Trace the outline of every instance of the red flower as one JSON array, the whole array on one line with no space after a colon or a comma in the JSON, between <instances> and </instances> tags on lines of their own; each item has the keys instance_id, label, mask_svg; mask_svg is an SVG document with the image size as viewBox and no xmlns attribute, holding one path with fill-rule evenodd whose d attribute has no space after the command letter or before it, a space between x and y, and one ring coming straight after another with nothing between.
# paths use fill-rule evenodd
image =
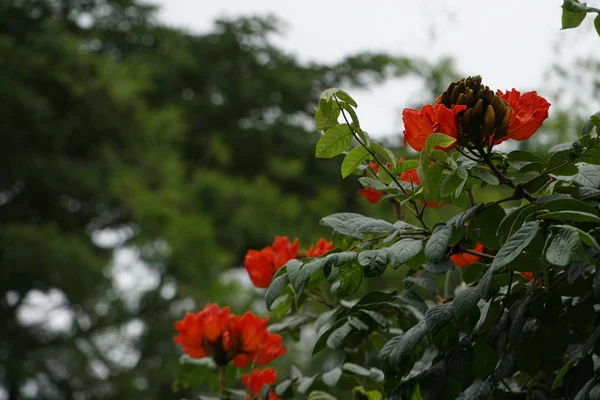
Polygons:
<instances>
[{"instance_id":1,"label":"red flower","mask_svg":"<svg viewBox=\"0 0 600 400\"><path fill-rule=\"evenodd\" d=\"M194 358L201 358L214 354L218 340L228 324L234 318L230 313L229 307L225 307L221 309L215 304L209 304L201 311L195 314L191 313L187 313L183 320L176 322L174 326L179 335L174 338L175 342L182 347L185 353Z\"/></svg>"},{"instance_id":2,"label":"red flower","mask_svg":"<svg viewBox=\"0 0 600 400\"><path fill-rule=\"evenodd\" d=\"M525 140L532 136L540 127L545 119L548 118L548 111L550 104L547 100L540 96L534 91L521 94L518 90L513 89L504 93L498 89L498 95L508 103L511 109L508 131L507 135L494 141L497 144L509 139L518 140Z\"/></svg>"},{"instance_id":3,"label":"red flower","mask_svg":"<svg viewBox=\"0 0 600 400\"><path fill-rule=\"evenodd\" d=\"M333 243L331 242L327 242L325 239L321 238L317 243L310 246L306 254L310 257L317 257L321 256L325 254L333 249Z\"/></svg>"},{"instance_id":4,"label":"red flower","mask_svg":"<svg viewBox=\"0 0 600 400\"><path fill-rule=\"evenodd\" d=\"M259 395L263 386L266 385L271 385L276 382L276 378L277 372L274 368L267 368L261 371L257 369L253 370L250 375L245 373L243 376L243 384L252 394ZM277 400L279 399L272 390L269 393L268 400Z\"/></svg>"},{"instance_id":5,"label":"red flower","mask_svg":"<svg viewBox=\"0 0 600 400\"><path fill-rule=\"evenodd\" d=\"M383 193L379 192L373 188L372 187L370 188L365 188L358 191L358 193L362 195L366 198L369 203L375 204L379 202L383 196Z\"/></svg>"},{"instance_id":6,"label":"red flower","mask_svg":"<svg viewBox=\"0 0 600 400\"><path fill-rule=\"evenodd\" d=\"M298 238L292 244L287 237L282 237L276 236L272 247L266 247L260 251L254 250L249 250L246 255L245 260L245 267L253 284L259 288L266 288L270 286L271 281L277 270L287 263L291 259L295 258L297 254L299 246Z\"/></svg>"},{"instance_id":7,"label":"red flower","mask_svg":"<svg viewBox=\"0 0 600 400\"><path fill-rule=\"evenodd\" d=\"M290 260L295 258L298 252L299 246L299 242L297 237L292 245L287 237L276 236L273 243L272 247L275 254L275 266L277 270L287 263Z\"/></svg>"},{"instance_id":8,"label":"red flower","mask_svg":"<svg viewBox=\"0 0 600 400\"><path fill-rule=\"evenodd\" d=\"M233 363L237 368L242 368L255 360L257 365L263 365L268 363L277 357L286 353L287 349L282 346L282 339L280 335L269 333L266 328L268 322L268 318L261 319L257 316L247 311L243 316L238 318L226 335L224 335L224 348L234 354Z\"/></svg>"},{"instance_id":9,"label":"red flower","mask_svg":"<svg viewBox=\"0 0 600 400\"><path fill-rule=\"evenodd\" d=\"M460 252L450 256L451 260L453 261L455 265L459 267L464 268L476 263L480 260L480 257L475 255L464 252ZM481 253L484 249L484 247L481 243L477 243L473 250Z\"/></svg>"},{"instance_id":10,"label":"red flower","mask_svg":"<svg viewBox=\"0 0 600 400\"><path fill-rule=\"evenodd\" d=\"M520 272L520 275L529 280L532 281L535 279L534 276L533 272Z\"/></svg>"},{"instance_id":11,"label":"red flower","mask_svg":"<svg viewBox=\"0 0 600 400\"><path fill-rule=\"evenodd\" d=\"M366 198L369 203L375 204L379 202L383 196L384 195L380 192L379 192L373 188L365 188L358 191L358 193L362 195ZM376 172L378 173L379 171L379 166L378 164L373 162L369 162L369 166ZM367 175L368 177L368 172Z\"/></svg>"},{"instance_id":12,"label":"red flower","mask_svg":"<svg viewBox=\"0 0 600 400\"><path fill-rule=\"evenodd\" d=\"M421 151L425 146L426 141L429 136L434 133L442 133L452 137L457 138L458 132L455 117L456 114L466 109L466 106L454 106L450 109L441 104L435 104L433 105L426 105L419 110L407 108L403 110L402 116L405 127L404 136L404 144L408 143L415 151ZM443 151L447 151L453 148L455 144L445 148L438 147Z\"/></svg>"}]
</instances>

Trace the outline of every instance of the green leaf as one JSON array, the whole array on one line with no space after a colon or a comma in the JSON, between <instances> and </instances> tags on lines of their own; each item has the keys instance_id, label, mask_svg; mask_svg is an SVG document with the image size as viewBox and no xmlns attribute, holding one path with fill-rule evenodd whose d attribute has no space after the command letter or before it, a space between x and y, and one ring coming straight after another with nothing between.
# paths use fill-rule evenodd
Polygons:
<instances>
[{"instance_id":1,"label":"green leaf","mask_svg":"<svg viewBox=\"0 0 600 400\"><path fill-rule=\"evenodd\" d=\"M266 305L268 310L271 310L271 307L274 302L279 296L282 290L287 286L289 282L289 278L286 272L281 275L274 278L266 292L265 297Z\"/></svg>"},{"instance_id":2,"label":"green leaf","mask_svg":"<svg viewBox=\"0 0 600 400\"><path fill-rule=\"evenodd\" d=\"M367 161L372 159L371 155L365 147L358 146L349 151L343 160L341 169L342 177L345 178L354 172L362 162Z\"/></svg>"},{"instance_id":3,"label":"green leaf","mask_svg":"<svg viewBox=\"0 0 600 400\"><path fill-rule=\"evenodd\" d=\"M427 274L422 274L415 277L406 277L403 281L414 284L426 290L432 294L435 295L439 294L439 288L436 279Z\"/></svg>"},{"instance_id":4,"label":"green leaf","mask_svg":"<svg viewBox=\"0 0 600 400\"><path fill-rule=\"evenodd\" d=\"M327 130L317 143L315 154L317 158L331 158L343 153L350 145L353 137L351 129L347 124L339 124Z\"/></svg>"},{"instance_id":5,"label":"green leaf","mask_svg":"<svg viewBox=\"0 0 600 400\"><path fill-rule=\"evenodd\" d=\"M448 245L450 241L452 234L452 226L448 224L446 225L441 225L435 228L432 234L425 247L425 256L430 262L434 263L438 262L442 260L446 254L448 250Z\"/></svg>"},{"instance_id":6,"label":"green leaf","mask_svg":"<svg viewBox=\"0 0 600 400\"><path fill-rule=\"evenodd\" d=\"M443 170L443 168L437 163L430 166L420 174L421 180L421 184L423 188L423 192L425 200L439 202L441 181Z\"/></svg>"},{"instance_id":7,"label":"green leaf","mask_svg":"<svg viewBox=\"0 0 600 400\"><path fill-rule=\"evenodd\" d=\"M434 133L428 136L426 140L425 149L430 152L433 151L436 147L445 148L449 147L456 142L456 139L450 136L446 135L442 133Z\"/></svg>"},{"instance_id":8,"label":"green leaf","mask_svg":"<svg viewBox=\"0 0 600 400\"><path fill-rule=\"evenodd\" d=\"M393 366L401 363L401 362L405 357L409 356L426 334L427 332L427 325L422 320L394 341L393 346L389 354L388 362Z\"/></svg>"},{"instance_id":9,"label":"green leaf","mask_svg":"<svg viewBox=\"0 0 600 400\"><path fill-rule=\"evenodd\" d=\"M570 10L563 7L562 16L562 29L568 29L578 27L583 21L587 15L587 11L581 11L575 12Z\"/></svg>"},{"instance_id":10,"label":"green leaf","mask_svg":"<svg viewBox=\"0 0 600 400\"><path fill-rule=\"evenodd\" d=\"M582 349L582 356L585 357L593 349L596 343L600 338L600 326L598 326L587 339Z\"/></svg>"},{"instance_id":11,"label":"green leaf","mask_svg":"<svg viewBox=\"0 0 600 400\"><path fill-rule=\"evenodd\" d=\"M432 307L428 309L425 315L425 319L427 327L433 336L447 323L452 319L454 315L454 311L451 304L445 303L447 304L440 304Z\"/></svg>"},{"instance_id":12,"label":"green leaf","mask_svg":"<svg viewBox=\"0 0 600 400\"><path fill-rule=\"evenodd\" d=\"M379 180L367 177L361 177L360 179L359 177L359 182L366 188L372 188L378 191L383 191L388 189L388 186L383 183Z\"/></svg>"},{"instance_id":13,"label":"green leaf","mask_svg":"<svg viewBox=\"0 0 600 400\"><path fill-rule=\"evenodd\" d=\"M498 249L501 245L498 235L496 234L497 228L506 216L504 208L498 204L496 204L486 208L475 216L474 221L474 227L478 228L479 235L477 241L483 244L486 248L493 249Z\"/></svg>"},{"instance_id":14,"label":"green leaf","mask_svg":"<svg viewBox=\"0 0 600 400\"><path fill-rule=\"evenodd\" d=\"M342 374L342 372L341 368L337 367L332 370L327 372L322 375L322 380L327 386L334 387L336 386Z\"/></svg>"},{"instance_id":15,"label":"green leaf","mask_svg":"<svg viewBox=\"0 0 600 400\"><path fill-rule=\"evenodd\" d=\"M449 259L444 259L440 261L441 262L430 264L425 264L422 266L424 270L432 274L436 274L437 275L442 274L455 268L455 264Z\"/></svg>"},{"instance_id":16,"label":"green leaf","mask_svg":"<svg viewBox=\"0 0 600 400\"><path fill-rule=\"evenodd\" d=\"M366 377L370 376L370 371L365 368L359 365L351 363L346 363L342 365L342 370L347 371L360 376Z\"/></svg>"},{"instance_id":17,"label":"green leaf","mask_svg":"<svg viewBox=\"0 0 600 400\"><path fill-rule=\"evenodd\" d=\"M477 287L467 287L458 293L451 303L454 310L455 315L460 319L465 318L472 309L477 306L478 302L481 298L479 291Z\"/></svg>"},{"instance_id":18,"label":"green leaf","mask_svg":"<svg viewBox=\"0 0 600 400\"><path fill-rule=\"evenodd\" d=\"M538 219L543 220L541 219L563 220L568 221L587 222L591 222L600 223L600 218L596 215L585 212L575 211L556 211L554 212L544 213L537 216Z\"/></svg>"},{"instance_id":19,"label":"green leaf","mask_svg":"<svg viewBox=\"0 0 600 400\"><path fill-rule=\"evenodd\" d=\"M594 20L594 26L597 33L600 37L600 14L596 16Z\"/></svg>"},{"instance_id":20,"label":"green leaf","mask_svg":"<svg viewBox=\"0 0 600 400\"><path fill-rule=\"evenodd\" d=\"M479 203L474 206L461 213L460 213L449 219L447 225L453 225L457 228L462 228L466 222L476 214L483 207L483 203Z\"/></svg>"},{"instance_id":21,"label":"green leaf","mask_svg":"<svg viewBox=\"0 0 600 400\"><path fill-rule=\"evenodd\" d=\"M507 159L510 161L517 161L538 162L545 163L546 161L544 158L535 153L530 152L522 150L514 150L507 154Z\"/></svg>"},{"instance_id":22,"label":"green leaf","mask_svg":"<svg viewBox=\"0 0 600 400\"><path fill-rule=\"evenodd\" d=\"M426 303L423 301L419 295L410 289L406 289L399 293L396 297L397 298L414 307L423 313L427 311L428 307Z\"/></svg>"},{"instance_id":23,"label":"green leaf","mask_svg":"<svg viewBox=\"0 0 600 400\"><path fill-rule=\"evenodd\" d=\"M352 261L357 257L356 253L349 251L344 252L332 253L327 255L322 258L314 259L303 265L299 272L297 277L293 283L293 286L296 293L296 297L299 298L302 294L304 289L308 284L313 274L321 271L325 268L329 268L338 267Z\"/></svg>"},{"instance_id":24,"label":"green leaf","mask_svg":"<svg viewBox=\"0 0 600 400\"><path fill-rule=\"evenodd\" d=\"M373 152L381 158L383 158L383 161L388 162L390 163L392 168L396 165L396 159L394 154L391 150L386 148L382 146L376 142L372 142L370 147Z\"/></svg>"},{"instance_id":25,"label":"green leaf","mask_svg":"<svg viewBox=\"0 0 600 400\"><path fill-rule=\"evenodd\" d=\"M443 180L442 185L440 191L440 196L444 197L454 194L457 198L465 184L468 177L460 176L457 170L449 175Z\"/></svg>"},{"instance_id":26,"label":"green leaf","mask_svg":"<svg viewBox=\"0 0 600 400\"><path fill-rule=\"evenodd\" d=\"M573 177L573 181L585 187L591 187L595 189L600 189L600 166L594 165L584 164L580 164L578 174Z\"/></svg>"},{"instance_id":27,"label":"green leaf","mask_svg":"<svg viewBox=\"0 0 600 400\"><path fill-rule=\"evenodd\" d=\"M326 346L332 349L335 349L341 346L345 338L352 332L353 328L348 319L340 326L331 331L326 340Z\"/></svg>"},{"instance_id":28,"label":"green leaf","mask_svg":"<svg viewBox=\"0 0 600 400\"><path fill-rule=\"evenodd\" d=\"M337 277L339 279L340 283L335 292L337 296L342 297L351 295L357 291L360 286L362 282L363 276L363 268L356 263L349 263L340 267Z\"/></svg>"},{"instance_id":29,"label":"green leaf","mask_svg":"<svg viewBox=\"0 0 600 400\"><path fill-rule=\"evenodd\" d=\"M434 365L426 371L419 385L422 396L424 400L431 400L440 399L445 390L446 372L445 363L441 362Z\"/></svg>"},{"instance_id":30,"label":"green leaf","mask_svg":"<svg viewBox=\"0 0 600 400\"><path fill-rule=\"evenodd\" d=\"M314 377L302 377L299 381L297 385L297 391L300 393L304 393L311 387L314 382L316 376L312 376Z\"/></svg>"},{"instance_id":31,"label":"green leaf","mask_svg":"<svg viewBox=\"0 0 600 400\"><path fill-rule=\"evenodd\" d=\"M577 359L570 359L560 368L552 385L551 389L554 390L559 387L563 385L564 378L567 373L574 365L577 361Z\"/></svg>"},{"instance_id":32,"label":"green leaf","mask_svg":"<svg viewBox=\"0 0 600 400\"><path fill-rule=\"evenodd\" d=\"M462 400L483 400L487 399L492 390L492 384L489 380L483 381L476 379L465 391L462 397L459 398Z\"/></svg>"},{"instance_id":33,"label":"green leaf","mask_svg":"<svg viewBox=\"0 0 600 400\"><path fill-rule=\"evenodd\" d=\"M594 207L588 203L584 201L568 197L563 198L559 198L546 201L541 201L542 199L538 200L541 205L540 208L546 211L581 211L596 215L598 215L598 213Z\"/></svg>"},{"instance_id":34,"label":"green leaf","mask_svg":"<svg viewBox=\"0 0 600 400\"><path fill-rule=\"evenodd\" d=\"M556 235L550 244L546 252L546 259L551 263L558 266L564 267L569 265L574 257L582 248L581 242L578 234L576 231L569 229L563 229L557 237Z\"/></svg>"},{"instance_id":35,"label":"green leaf","mask_svg":"<svg viewBox=\"0 0 600 400\"><path fill-rule=\"evenodd\" d=\"M494 186L499 185L499 181L497 177L487 168L482 166L475 166L477 167L471 169L470 171L472 175L489 184Z\"/></svg>"},{"instance_id":36,"label":"green leaf","mask_svg":"<svg viewBox=\"0 0 600 400\"><path fill-rule=\"evenodd\" d=\"M337 90L334 94L340 99L356 108L358 106L355 100L346 92L340 89L337 89Z\"/></svg>"},{"instance_id":37,"label":"green leaf","mask_svg":"<svg viewBox=\"0 0 600 400\"><path fill-rule=\"evenodd\" d=\"M526 222L517 232L515 232L499 250L492 263L491 269L495 271L507 265L515 259L535 237L540 226L538 221Z\"/></svg>"},{"instance_id":38,"label":"green leaf","mask_svg":"<svg viewBox=\"0 0 600 400\"><path fill-rule=\"evenodd\" d=\"M313 391L308 395L308 400L338 400L335 397L325 392L321 391Z\"/></svg>"},{"instance_id":39,"label":"green leaf","mask_svg":"<svg viewBox=\"0 0 600 400\"><path fill-rule=\"evenodd\" d=\"M401 173L409 170L416 169L419 165L419 161L415 160L405 160L407 161L397 162L396 166L391 170L392 174L397 175L401 174Z\"/></svg>"},{"instance_id":40,"label":"green leaf","mask_svg":"<svg viewBox=\"0 0 600 400\"><path fill-rule=\"evenodd\" d=\"M358 261L360 265L364 267L364 277L373 277L381 275L385 271L387 264L388 258L388 254L385 249L380 249L376 250L370 250L364 251L358 254Z\"/></svg>"},{"instance_id":41,"label":"green leaf","mask_svg":"<svg viewBox=\"0 0 600 400\"><path fill-rule=\"evenodd\" d=\"M407 262L418 254L419 254L423 247L422 241L408 238L404 238L397 242L388 248L387 249L387 253L390 264L392 268L396 269Z\"/></svg>"}]
</instances>

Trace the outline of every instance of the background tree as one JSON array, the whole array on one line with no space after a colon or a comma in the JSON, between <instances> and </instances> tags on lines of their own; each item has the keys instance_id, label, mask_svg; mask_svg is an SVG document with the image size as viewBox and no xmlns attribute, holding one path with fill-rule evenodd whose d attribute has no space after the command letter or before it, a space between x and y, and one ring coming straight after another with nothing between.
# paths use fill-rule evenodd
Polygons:
<instances>
[{"instance_id":1,"label":"background tree","mask_svg":"<svg viewBox=\"0 0 600 400\"><path fill-rule=\"evenodd\" d=\"M449 63L433 66L417 60L380 54L358 54L333 65L303 64L270 43L270 36L278 32L276 18L252 18L218 22L211 34L194 35L159 25L154 18L155 9L134 0L9 1L0 3L0 127L2 170L0 174L0 322L0 381L9 399L181 398L170 390L179 368L173 355L173 321L205 299L222 300L240 309L246 307L225 296L224 283L216 278L226 269L240 264L247 248L262 248L276 233L300 237L306 244L320 235L316 223L320 217L341 209L356 210L366 205L356 195L357 183L338 183L338 164L314 160L314 144L318 137L311 124L313 100L323 88L337 85L359 86L411 74L442 85L453 75ZM123 257L140 271L139 281L123 285Z\"/></svg>"}]
</instances>

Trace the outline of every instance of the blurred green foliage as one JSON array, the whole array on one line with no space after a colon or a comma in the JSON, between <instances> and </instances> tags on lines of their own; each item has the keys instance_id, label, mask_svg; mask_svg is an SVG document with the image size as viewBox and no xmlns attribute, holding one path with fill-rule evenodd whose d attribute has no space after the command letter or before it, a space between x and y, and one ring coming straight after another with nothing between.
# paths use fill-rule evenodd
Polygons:
<instances>
[{"instance_id":1,"label":"blurred green foliage","mask_svg":"<svg viewBox=\"0 0 600 400\"><path fill-rule=\"evenodd\" d=\"M253 298L230 294L237 287L218 278L225 270L242 265L246 249L268 246L276 234L300 238L305 247L327 232L317 225L322 216L341 211L357 211L370 205L356 195L358 182L340 180L337 160L326 162L313 158L317 136L312 125L312 106L320 91L329 86L362 86L409 75L425 80L429 100L455 76L448 60L434 66L418 60L381 54L357 54L332 65L303 64L271 43L270 36L278 32L278 20L269 17L217 22L210 34L195 35L163 26L156 21L154 8L133 0L9 0L0 3L0 157L3 161L0 179L0 384L8 399L182 398L186 392L174 394L171 385L179 374L178 350L172 341L174 320L209 300L232 304L237 312L243 311ZM65 316L59 326L52 323L58 310ZM139 276L127 269L129 264L142 268Z\"/></svg>"}]
</instances>

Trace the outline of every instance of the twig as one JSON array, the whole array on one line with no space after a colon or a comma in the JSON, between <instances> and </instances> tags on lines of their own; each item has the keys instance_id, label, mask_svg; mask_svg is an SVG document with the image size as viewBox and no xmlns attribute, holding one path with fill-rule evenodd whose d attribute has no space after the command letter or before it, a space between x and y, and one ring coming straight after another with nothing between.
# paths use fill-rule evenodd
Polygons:
<instances>
[{"instance_id":1,"label":"twig","mask_svg":"<svg viewBox=\"0 0 600 400\"><path fill-rule=\"evenodd\" d=\"M462 251L460 252L462 252L474 255L481 257L485 257L490 259L494 259L495 257L495 256L484 253L478 252L474 250L466 249Z\"/></svg>"},{"instance_id":2,"label":"twig","mask_svg":"<svg viewBox=\"0 0 600 400\"><path fill-rule=\"evenodd\" d=\"M377 156L366 144L362 142L359 136L351 125L349 121L343 108L342 108L336 95L333 96L341 111L341 114L352 133L354 137L362 147L366 149L367 151L397 186L401 191L405 195L409 195L408 194L401 185L396 176L393 175L382 161ZM413 205L414 209L408 208L415 216L426 231L430 231L422 216L419 217L418 208L414 199L409 199L410 203Z\"/></svg>"}]
</instances>

